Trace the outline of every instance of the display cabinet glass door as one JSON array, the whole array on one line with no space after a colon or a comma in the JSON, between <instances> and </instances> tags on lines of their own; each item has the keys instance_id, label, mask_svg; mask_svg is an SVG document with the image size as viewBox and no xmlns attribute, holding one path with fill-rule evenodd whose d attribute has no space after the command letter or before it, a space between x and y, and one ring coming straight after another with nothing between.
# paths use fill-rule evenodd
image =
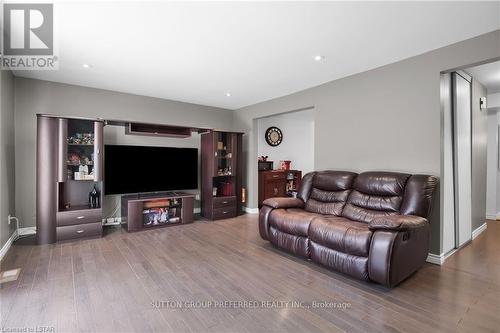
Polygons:
<instances>
[{"instance_id":1,"label":"display cabinet glass door","mask_svg":"<svg viewBox=\"0 0 500 333\"><path fill-rule=\"evenodd\" d=\"M102 144L103 123L89 120L67 119L59 119L58 136L58 160L59 158L58 179L59 182L65 182L69 180L76 181L102 181Z\"/></svg>"},{"instance_id":2,"label":"display cabinet glass door","mask_svg":"<svg viewBox=\"0 0 500 333\"><path fill-rule=\"evenodd\" d=\"M234 154L233 150L235 137L235 134L231 133L221 132L215 132L214 138L215 142L215 176L232 176L234 172Z\"/></svg>"}]
</instances>

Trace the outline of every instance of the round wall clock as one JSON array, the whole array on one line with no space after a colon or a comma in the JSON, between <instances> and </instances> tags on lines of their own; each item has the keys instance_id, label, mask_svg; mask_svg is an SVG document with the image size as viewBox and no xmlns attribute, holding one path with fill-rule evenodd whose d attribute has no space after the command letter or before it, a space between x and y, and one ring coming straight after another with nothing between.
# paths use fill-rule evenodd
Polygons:
<instances>
[{"instance_id":1,"label":"round wall clock","mask_svg":"<svg viewBox=\"0 0 500 333\"><path fill-rule=\"evenodd\" d=\"M265 133L265 138L267 143L271 146L277 146L282 142L283 136L282 131L278 128L273 126L268 128Z\"/></svg>"}]
</instances>

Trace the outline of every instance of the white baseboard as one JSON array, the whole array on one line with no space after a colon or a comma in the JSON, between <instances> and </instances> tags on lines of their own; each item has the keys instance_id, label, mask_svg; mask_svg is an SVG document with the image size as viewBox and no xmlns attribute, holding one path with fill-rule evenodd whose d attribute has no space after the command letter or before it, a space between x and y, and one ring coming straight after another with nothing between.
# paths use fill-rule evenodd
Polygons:
<instances>
[{"instance_id":1,"label":"white baseboard","mask_svg":"<svg viewBox=\"0 0 500 333\"><path fill-rule=\"evenodd\" d=\"M2 260L14 242L18 239L23 236L29 235L36 234L36 228L34 227L27 227L25 228L20 228L17 230L15 230L11 236L0 250L0 260Z\"/></svg>"},{"instance_id":2,"label":"white baseboard","mask_svg":"<svg viewBox=\"0 0 500 333\"><path fill-rule=\"evenodd\" d=\"M496 214L486 214L486 219L492 220L496 220L499 215L498 214L494 215Z\"/></svg>"},{"instance_id":3,"label":"white baseboard","mask_svg":"<svg viewBox=\"0 0 500 333\"><path fill-rule=\"evenodd\" d=\"M479 227L474 230L473 229L472 236L472 240L473 240L477 237L483 232L487 229L487 225L486 222Z\"/></svg>"},{"instance_id":4,"label":"white baseboard","mask_svg":"<svg viewBox=\"0 0 500 333\"><path fill-rule=\"evenodd\" d=\"M23 236L36 234L36 227L26 227L24 228L19 228L17 233L19 237Z\"/></svg>"},{"instance_id":5,"label":"white baseboard","mask_svg":"<svg viewBox=\"0 0 500 333\"><path fill-rule=\"evenodd\" d=\"M444 253L439 255L429 253L427 258L426 261L430 263L438 265L442 265L448 257L449 257L454 254L457 250L458 249L454 249L449 252L445 254ZM473 240L477 237L488 228L486 222L479 227L475 229L472 233L472 240Z\"/></svg>"},{"instance_id":6,"label":"white baseboard","mask_svg":"<svg viewBox=\"0 0 500 333\"><path fill-rule=\"evenodd\" d=\"M0 261L2 260L7 253L10 248L12 244L18 237L17 230L15 230L11 236L0 250Z\"/></svg>"},{"instance_id":7,"label":"white baseboard","mask_svg":"<svg viewBox=\"0 0 500 333\"><path fill-rule=\"evenodd\" d=\"M243 205L243 209L246 213L251 214L257 214L259 213L259 209L257 208L252 208L244 206Z\"/></svg>"},{"instance_id":8,"label":"white baseboard","mask_svg":"<svg viewBox=\"0 0 500 333\"><path fill-rule=\"evenodd\" d=\"M426 261L432 264L441 265L445 262L445 260L456 252L456 249L454 249L449 252L438 255L430 253L429 253L427 258Z\"/></svg>"}]
</instances>

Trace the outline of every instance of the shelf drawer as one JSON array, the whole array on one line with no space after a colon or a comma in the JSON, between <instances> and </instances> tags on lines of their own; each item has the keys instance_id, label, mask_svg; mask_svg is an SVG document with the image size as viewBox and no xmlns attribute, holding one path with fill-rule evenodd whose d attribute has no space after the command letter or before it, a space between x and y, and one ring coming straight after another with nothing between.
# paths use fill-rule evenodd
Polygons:
<instances>
[{"instance_id":1,"label":"shelf drawer","mask_svg":"<svg viewBox=\"0 0 500 333\"><path fill-rule=\"evenodd\" d=\"M232 197L214 197L213 200L213 208L227 208L236 207L236 197L234 196L230 196Z\"/></svg>"},{"instance_id":2,"label":"shelf drawer","mask_svg":"<svg viewBox=\"0 0 500 333\"><path fill-rule=\"evenodd\" d=\"M101 223L102 219L102 209L82 209L84 210L66 211L62 211L57 213L57 226L65 226L85 224L98 222Z\"/></svg>"},{"instance_id":3,"label":"shelf drawer","mask_svg":"<svg viewBox=\"0 0 500 333\"><path fill-rule=\"evenodd\" d=\"M286 177L287 173L285 172L267 172L264 174L264 178L266 181L275 180L286 180Z\"/></svg>"},{"instance_id":4,"label":"shelf drawer","mask_svg":"<svg viewBox=\"0 0 500 333\"><path fill-rule=\"evenodd\" d=\"M60 226L56 228L57 237L57 241L60 241L74 239L87 237L91 237L102 236L102 225L101 221L96 223L89 223L85 224L64 226Z\"/></svg>"},{"instance_id":5,"label":"shelf drawer","mask_svg":"<svg viewBox=\"0 0 500 333\"><path fill-rule=\"evenodd\" d=\"M224 219L229 218L236 217L236 207L231 207L227 208L222 208L214 209L213 212L213 217L211 217L215 220L220 219Z\"/></svg>"}]
</instances>

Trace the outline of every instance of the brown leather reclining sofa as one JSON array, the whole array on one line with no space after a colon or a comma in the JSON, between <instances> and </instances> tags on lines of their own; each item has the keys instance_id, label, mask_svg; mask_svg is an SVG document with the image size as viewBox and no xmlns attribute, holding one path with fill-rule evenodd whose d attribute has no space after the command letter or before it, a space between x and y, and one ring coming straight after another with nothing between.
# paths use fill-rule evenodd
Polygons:
<instances>
[{"instance_id":1,"label":"brown leather reclining sofa","mask_svg":"<svg viewBox=\"0 0 500 333\"><path fill-rule=\"evenodd\" d=\"M390 172L367 172L359 174L342 171L322 171L309 173L303 177L297 198L273 198L265 200L259 214L259 231L262 238L268 240L277 247L293 254L304 257L338 271L363 280L373 281L389 287L395 286L421 267L427 258L430 235L428 217L430 213L433 193L437 183L437 177L425 175L414 175Z\"/></svg>"}]
</instances>

